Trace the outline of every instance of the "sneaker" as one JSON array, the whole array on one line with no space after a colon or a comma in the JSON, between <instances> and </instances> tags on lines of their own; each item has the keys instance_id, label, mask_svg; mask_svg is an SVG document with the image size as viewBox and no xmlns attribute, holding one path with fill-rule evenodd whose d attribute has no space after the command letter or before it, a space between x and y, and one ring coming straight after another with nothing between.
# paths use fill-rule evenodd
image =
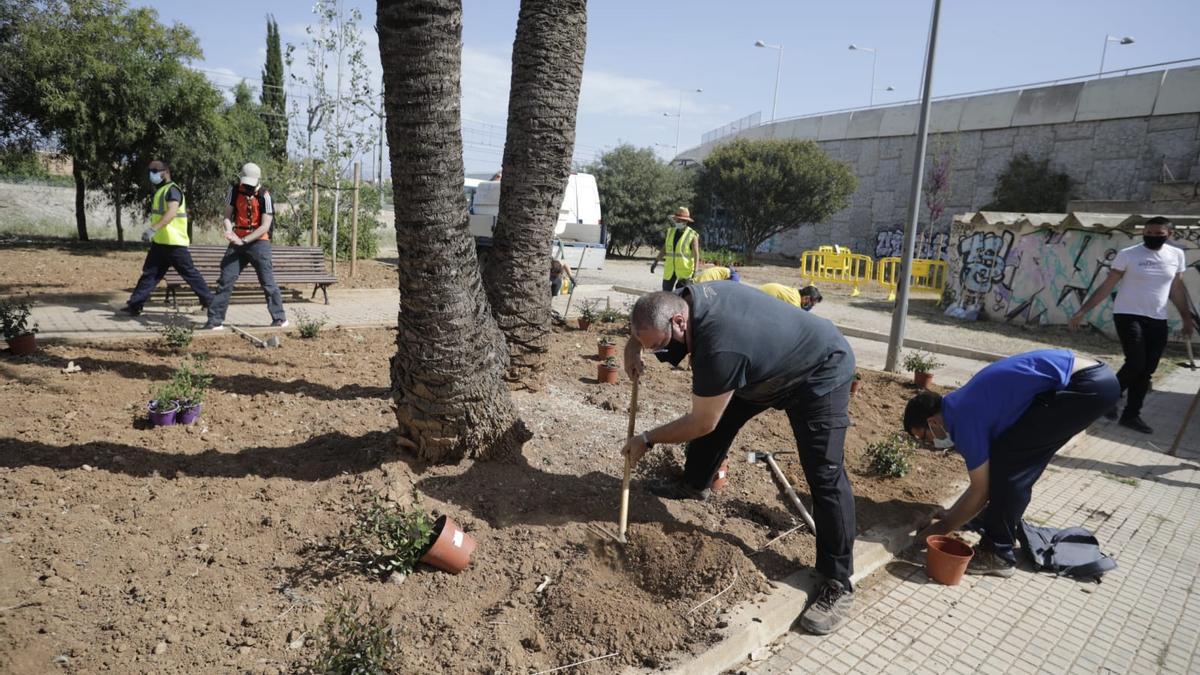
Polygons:
<instances>
[{"instance_id":1,"label":"sneaker","mask_svg":"<svg viewBox=\"0 0 1200 675\"><path fill-rule=\"evenodd\" d=\"M989 575L1007 578L1012 576L1015 572L1015 564L999 556L994 551L977 549L967 566L966 573L974 575Z\"/></svg>"},{"instance_id":2,"label":"sneaker","mask_svg":"<svg viewBox=\"0 0 1200 675\"><path fill-rule=\"evenodd\" d=\"M1122 417L1119 422L1120 425L1145 434L1154 434L1153 429L1138 416L1129 417Z\"/></svg>"},{"instance_id":3,"label":"sneaker","mask_svg":"<svg viewBox=\"0 0 1200 675\"><path fill-rule=\"evenodd\" d=\"M697 490L678 478L669 478L650 481L647 486L648 491L656 496L668 499L679 500L692 499L707 502L712 494L710 489Z\"/></svg>"},{"instance_id":4,"label":"sneaker","mask_svg":"<svg viewBox=\"0 0 1200 675\"><path fill-rule=\"evenodd\" d=\"M836 580L826 580L813 603L804 611L800 618L801 628L814 635L826 635L832 633L848 621L854 604L854 592Z\"/></svg>"},{"instance_id":5,"label":"sneaker","mask_svg":"<svg viewBox=\"0 0 1200 675\"><path fill-rule=\"evenodd\" d=\"M127 305L118 310L118 311L123 314L133 317L141 315L143 311L143 309L139 307L135 307Z\"/></svg>"},{"instance_id":6,"label":"sneaker","mask_svg":"<svg viewBox=\"0 0 1200 675\"><path fill-rule=\"evenodd\" d=\"M290 325L288 319L283 319L279 320L275 320L271 322L271 327L280 328L285 328Z\"/></svg>"},{"instance_id":7,"label":"sneaker","mask_svg":"<svg viewBox=\"0 0 1200 675\"><path fill-rule=\"evenodd\" d=\"M223 325L210 320L206 322L202 328L203 330L220 331L224 329Z\"/></svg>"},{"instance_id":8,"label":"sneaker","mask_svg":"<svg viewBox=\"0 0 1200 675\"><path fill-rule=\"evenodd\" d=\"M1114 406L1104 413L1105 419L1110 420L1118 420L1118 406L1114 405Z\"/></svg>"}]
</instances>

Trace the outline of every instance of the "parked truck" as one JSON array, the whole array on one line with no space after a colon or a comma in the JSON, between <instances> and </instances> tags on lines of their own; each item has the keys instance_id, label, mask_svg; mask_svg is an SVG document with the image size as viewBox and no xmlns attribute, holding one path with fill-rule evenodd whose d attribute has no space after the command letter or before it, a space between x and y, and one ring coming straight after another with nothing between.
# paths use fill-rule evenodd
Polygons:
<instances>
[{"instance_id":1,"label":"parked truck","mask_svg":"<svg viewBox=\"0 0 1200 675\"><path fill-rule=\"evenodd\" d=\"M598 189L595 176L583 173L572 173L569 177L549 248L551 257L566 261L572 268L603 269L608 235L602 223ZM463 189L468 201L470 230L480 248L490 247L499 209L501 181L483 181L475 179L466 179Z\"/></svg>"}]
</instances>

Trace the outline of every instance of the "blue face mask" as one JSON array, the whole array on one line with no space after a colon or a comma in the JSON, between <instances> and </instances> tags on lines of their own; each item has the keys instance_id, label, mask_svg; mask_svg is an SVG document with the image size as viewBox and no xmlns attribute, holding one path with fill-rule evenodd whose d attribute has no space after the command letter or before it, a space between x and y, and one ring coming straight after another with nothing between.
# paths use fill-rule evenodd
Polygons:
<instances>
[{"instance_id":1,"label":"blue face mask","mask_svg":"<svg viewBox=\"0 0 1200 675\"><path fill-rule=\"evenodd\" d=\"M149 171L149 179L151 183L157 185L163 183L163 177L161 173L156 171Z\"/></svg>"}]
</instances>

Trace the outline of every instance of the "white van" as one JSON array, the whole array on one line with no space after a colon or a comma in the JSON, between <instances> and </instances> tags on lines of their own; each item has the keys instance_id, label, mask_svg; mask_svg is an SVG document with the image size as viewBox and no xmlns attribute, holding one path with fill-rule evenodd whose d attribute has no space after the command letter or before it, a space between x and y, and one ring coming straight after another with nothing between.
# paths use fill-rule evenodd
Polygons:
<instances>
[{"instance_id":1,"label":"white van","mask_svg":"<svg viewBox=\"0 0 1200 675\"><path fill-rule=\"evenodd\" d=\"M601 269L605 260L606 234L602 225L598 187L594 175L573 172L569 177L551 242L551 256L567 261L574 269L579 267ZM470 230L479 246L489 246L498 214L501 182L467 179L463 189L468 201Z\"/></svg>"}]
</instances>

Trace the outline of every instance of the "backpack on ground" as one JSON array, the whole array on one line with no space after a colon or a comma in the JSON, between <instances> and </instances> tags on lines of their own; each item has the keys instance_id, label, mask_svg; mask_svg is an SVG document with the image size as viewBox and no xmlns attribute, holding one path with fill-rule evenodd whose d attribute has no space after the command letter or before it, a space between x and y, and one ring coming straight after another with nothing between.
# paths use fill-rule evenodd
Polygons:
<instances>
[{"instance_id":1,"label":"backpack on ground","mask_svg":"<svg viewBox=\"0 0 1200 675\"><path fill-rule=\"evenodd\" d=\"M1101 552L1099 543L1093 533L1082 527L1057 528L1036 526L1022 520L1023 548L1030 557L1036 569L1048 571L1078 579L1093 580L1099 583L1103 574L1116 568L1117 564L1113 558Z\"/></svg>"}]
</instances>

